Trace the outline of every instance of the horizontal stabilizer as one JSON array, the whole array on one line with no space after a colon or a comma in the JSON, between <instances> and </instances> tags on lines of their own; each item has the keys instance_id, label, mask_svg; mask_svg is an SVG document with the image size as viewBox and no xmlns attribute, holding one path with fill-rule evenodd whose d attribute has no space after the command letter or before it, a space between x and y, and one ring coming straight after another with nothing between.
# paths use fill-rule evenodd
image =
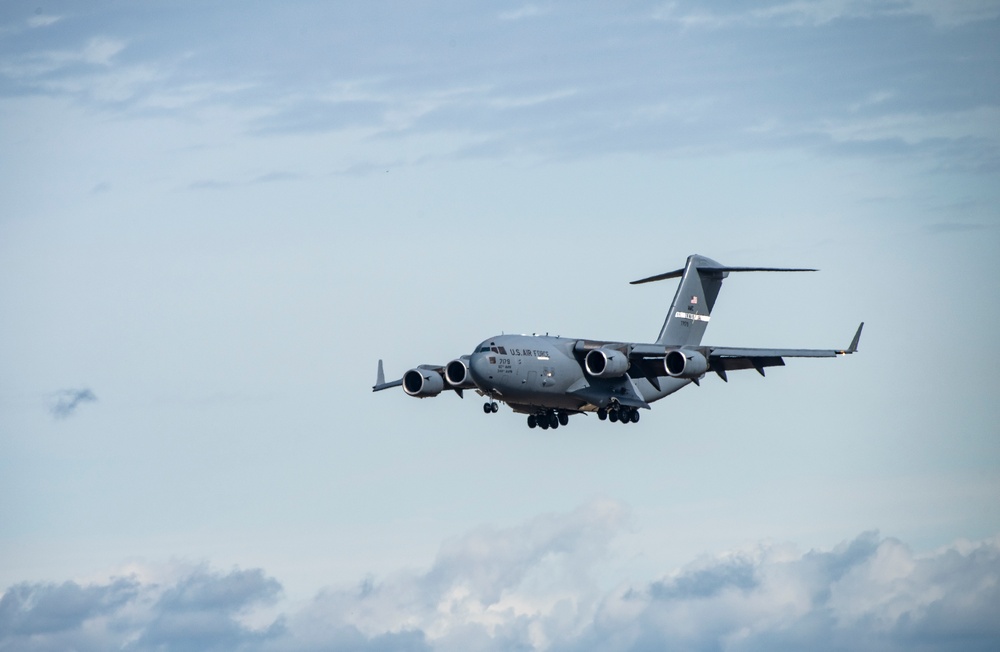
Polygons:
<instances>
[{"instance_id":1,"label":"horizontal stabilizer","mask_svg":"<svg viewBox=\"0 0 1000 652\"><path fill-rule=\"evenodd\" d=\"M811 272L819 270L808 268L779 268L757 267L737 267L715 266L700 266L696 268L699 272L716 273L741 272ZM630 282L630 284L641 284L674 278L678 278L682 276L684 269L680 269L665 273Z\"/></svg>"}]
</instances>

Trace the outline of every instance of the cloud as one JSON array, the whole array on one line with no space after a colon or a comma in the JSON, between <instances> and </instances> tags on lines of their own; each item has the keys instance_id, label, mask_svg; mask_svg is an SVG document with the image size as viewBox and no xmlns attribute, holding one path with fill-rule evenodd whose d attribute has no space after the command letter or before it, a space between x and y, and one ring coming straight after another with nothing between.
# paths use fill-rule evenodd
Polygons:
<instances>
[{"instance_id":1,"label":"cloud","mask_svg":"<svg viewBox=\"0 0 1000 652\"><path fill-rule=\"evenodd\" d=\"M282 632L283 626L280 618L261 630L242 623L240 618L256 607L272 603L280 591L280 585L259 570L234 570L226 574L214 573L199 566L167 585L141 580L134 576L112 579L109 583L83 586L71 580L60 585L22 583L9 588L0 599L0 650L104 650L109 649L144 650L233 650L258 645Z\"/></svg>"},{"instance_id":2,"label":"cloud","mask_svg":"<svg viewBox=\"0 0 1000 652\"><path fill-rule=\"evenodd\" d=\"M51 395L47 399L47 409L56 419L65 419L73 415L77 409L82 403L93 402L97 401L96 395L88 388L76 389L62 390Z\"/></svg>"},{"instance_id":3,"label":"cloud","mask_svg":"<svg viewBox=\"0 0 1000 652\"><path fill-rule=\"evenodd\" d=\"M978 223L969 223L959 222L951 223L946 222L942 223L936 223L927 225L928 232L934 235L961 233L972 231L979 231L989 228L987 225Z\"/></svg>"},{"instance_id":4,"label":"cloud","mask_svg":"<svg viewBox=\"0 0 1000 652\"><path fill-rule=\"evenodd\" d=\"M29 27L36 28L47 27L56 23L63 19L63 16L42 14L43 13L37 13L28 19L27 23Z\"/></svg>"},{"instance_id":5,"label":"cloud","mask_svg":"<svg viewBox=\"0 0 1000 652\"><path fill-rule=\"evenodd\" d=\"M735 26L771 23L786 27L814 27L845 19L867 19L901 17L924 17L943 27L952 27L976 21L989 20L1000 16L1000 7L990 0L974 0L958 3L947 0L886 0L871 2L858 2L854 0L794 0L785 2L776 2L765 6L726 13L687 8L689 3L670 2L653 12L653 19L680 24L686 28L721 29Z\"/></svg>"},{"instance_id":6,"label":"cloud","mask_svg":"<svg viewBox=\"0 0 1000 652\"><path fill-rule=\"evenodd\" d=\"M379 579L368 577L355 586L329 588L295 611L278 615L280 584L260 569L214 572L202 566L171 573L136 573L101 583L17 584L0 596L0 649L37 650L81 649L290 651L295 650L586 650L631 651L661 649L712 650L771 650L912 649L993 650L1000 644L1000 625L994 615L1000 596L1000 538L976 543L960 541L926 554L917 554L900 541L869 531L827 550L799 551L787 544L758 544L703 557L658 578L607 588L594 578L613 560L610 544L630 520L623 505L599 500L569 513L545 515L506 529L484 527L444 543L431 567L423 571L404 571Z\"/></svg>"},{"instance_id":7,"label":"cloud","mask_svg":"<svg viewBox=\"0 0 1000 652\"><path fill-rule=\"evenodd\" d=\"M501 21L516 21L539 16L549 12L548 8L541 8L535 5L528 4L516 9L498 14Z\"/></svg>"},{"instance_id":8,"label":"cloud","mask_svg":"<svg viewBox=\"0 0 1000 652\"><path fill-rule=\"evenodd\" d=\"M65 49L38 51L17 56L0 63L0 74L11 78L29 80L50 75L80 66L95 67L110 67L114 59L127 46L123 41L105 37L95 37L88 40L83 46L73 49Z\"/></svg>"}]
</instances>

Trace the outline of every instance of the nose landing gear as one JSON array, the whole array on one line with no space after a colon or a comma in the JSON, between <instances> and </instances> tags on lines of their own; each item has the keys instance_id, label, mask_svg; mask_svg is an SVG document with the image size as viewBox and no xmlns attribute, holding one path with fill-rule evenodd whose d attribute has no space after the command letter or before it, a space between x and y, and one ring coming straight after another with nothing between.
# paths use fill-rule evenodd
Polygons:
<instances>
[{"instance_id":1,"label":"nose landing gear","mask_svg":"<svg viewBox=\"0 0 1000 652\"><path fill-rule=\"evenodd\" d=\"M492 401L484 404L483 409L486 414L496 413L498 411L499 407L497 402Z\"/></svg>"}]
</instances>

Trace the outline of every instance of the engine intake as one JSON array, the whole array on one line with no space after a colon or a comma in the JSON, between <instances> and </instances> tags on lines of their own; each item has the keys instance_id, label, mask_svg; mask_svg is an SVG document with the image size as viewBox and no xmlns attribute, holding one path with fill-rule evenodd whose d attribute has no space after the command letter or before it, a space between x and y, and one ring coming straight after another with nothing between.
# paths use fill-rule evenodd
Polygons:
<instances>
[{"instance_id":1,"label":"engine intake","mask_svg":"<svg viewBox=\"0 0 1000 652\"><path fill-rule=\"evenodd\" d=\"M471 376L467 356L453 360L446 365L445 370L445 379L450 386L460 389L473 389L477 387Z\"/></svg>"},{"instance_id":2,"label":"engine intake","mask_svg":"<svg viewBox=\"0 0 1000 652\"><path fill-rule=\"evenodd\" d=\"M620 351L609 349L598 348L588 352L585 358L585 366L587 373L594 377L601 378L609 378L620 377L626 373L630 365L628 357Z\"/></svg>"},{"instance_id":3,"label":"engine intake","mask_svg":"<svg viewBox=\"0 0 1000 652\"><path fill-rule=\"evenodd\" d=\"M403 377L403 389L408 395L421 398L437 396L444 388L444 380L440 374L433 369L415 368L406 372Z\"/></svg>"},{"instance_id":4,"label":"engine intake","mask_svg":"<svg viewBox=\"0 0 1000 652\"><path fill-rule=\"evenodd\" d=\"M709 362L699 351L678 349L667 352L665 356L665 366L668 374L673 377L682 378L697 378L708 372Z\"/></svg>"}]
</instances>

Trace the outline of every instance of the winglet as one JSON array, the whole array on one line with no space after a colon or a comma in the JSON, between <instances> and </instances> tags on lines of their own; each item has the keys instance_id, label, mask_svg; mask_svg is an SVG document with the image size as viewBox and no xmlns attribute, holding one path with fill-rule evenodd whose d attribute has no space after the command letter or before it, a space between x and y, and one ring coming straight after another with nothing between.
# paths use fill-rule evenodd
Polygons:
<instances>
[{"instance_id":1,"label":"winglet","mask_svg":"<svg viewBox=\"0 0 1000 652\"><path fill-rule=\"evenodd\" d=\"M857 351L861 334L865 322L861 322L856 332L850 345L847 349L840 351L837 353L846 354L851 354Z\"/></svg>"},{"instance_id":2,"label":"winglet","mask_svg":"<svg viewBox=\"0 0 1000 652\"><path fill-rule=\"evenodd\" d=\"M376 384L372 387L372 391L375 392L395 387L402 385L402 379L386 383L383 368L383 362L380 358L378 362Z\"/></svg>"}]
</instances>

